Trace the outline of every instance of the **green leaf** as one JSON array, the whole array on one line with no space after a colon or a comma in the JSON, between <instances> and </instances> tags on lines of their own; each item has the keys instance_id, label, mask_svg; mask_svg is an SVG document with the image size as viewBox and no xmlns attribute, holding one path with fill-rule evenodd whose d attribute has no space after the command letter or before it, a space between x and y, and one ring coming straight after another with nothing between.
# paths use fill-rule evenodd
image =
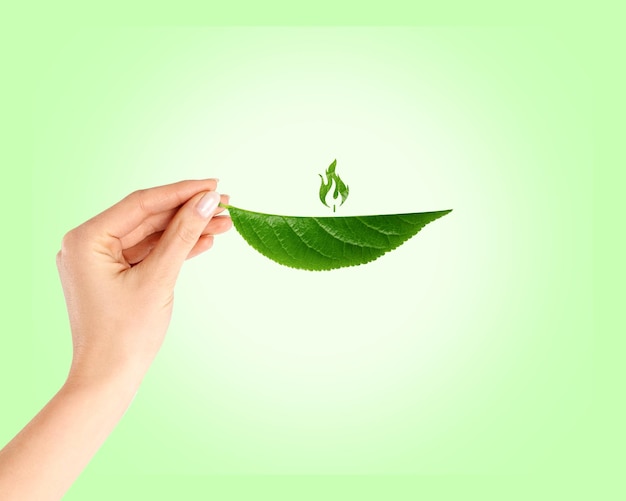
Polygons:
<instances>
[{"instance_id":1,"label":"green leaf","mask_svg":"<svg viewBox=\"0 0 626 501\"><path fill-rule=\"evenodd\" d=\"M267 214L245 210L226 204L235 228L250 245L262 254L280 264L295 268L315 271L328 270L368 263L391 251L416 234L427 224L451 212L451 210L416 213L343 217L301 217Z\"/></svg>"}]
</instances>

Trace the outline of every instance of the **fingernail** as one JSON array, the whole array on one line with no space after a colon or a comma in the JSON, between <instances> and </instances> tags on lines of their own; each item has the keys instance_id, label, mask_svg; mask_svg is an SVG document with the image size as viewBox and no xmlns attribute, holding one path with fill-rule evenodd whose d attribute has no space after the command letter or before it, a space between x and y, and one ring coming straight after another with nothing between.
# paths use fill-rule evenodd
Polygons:
<instances>
[{"instance_id":1,"label":"fingernail","mask_svg":"<svg viewBox=\"0 0 626 501\"><path fill-rule=\"evenodd\" d=\"M206 218L210 217L217 207L220 201L220 194L214 191L206 193L200 200L197 205L196 208L201 217Z\"/></svg>"}]
</instances>

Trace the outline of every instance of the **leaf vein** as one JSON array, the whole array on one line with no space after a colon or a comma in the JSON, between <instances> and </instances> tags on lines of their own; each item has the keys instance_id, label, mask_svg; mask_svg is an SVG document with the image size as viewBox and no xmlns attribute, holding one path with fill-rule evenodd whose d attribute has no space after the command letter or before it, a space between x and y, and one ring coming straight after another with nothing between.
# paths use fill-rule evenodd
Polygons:
<instances>
[{"instance_id":1,"label":"leaf vein","mask_svg":"<svg viewBox=\"0 0 626 501\"><path fill-rule=\"evenodd\" d=\"M281 216L288 226L306 247L310 249L314 252L322 256L327 259L334 260L339 260L339 258L328 255L322 252L318 249L310 244L307 240L305 240L304 236L297 232L292 225L291 218L285 216Z\"/></svg>"},{"instance_id":2,"label":"leaf vein","mask_svg":"<svg viewBox=\"0 0 626 501\"><path fill-rule=\"evenodd\" d=\"M389 230L390 231L385 231L377 227L367 223L364 219L366 219L362 217L356 216L355 219L359 221L366 226L371 229L377 231L377 232L387 236L401 236L403 232L396 232Z\"/></svg>"},{"instance_id":3,"label":"leaf vein","mask_svg":"<svg viewBox=\"0 0 626 501\"><path fill-rule=\"evenodd\" d=\"M387 246L378 246L374 245L370 242L364 242L362 241L358 242L353 239L351 239L346 235L340 235L329 230L326 226L322 224L318 218L311 218L321 229L335 239L339 241L349 245L361 248L365 247L375 249L383 249Z\"/></svg>"}]
</instances>

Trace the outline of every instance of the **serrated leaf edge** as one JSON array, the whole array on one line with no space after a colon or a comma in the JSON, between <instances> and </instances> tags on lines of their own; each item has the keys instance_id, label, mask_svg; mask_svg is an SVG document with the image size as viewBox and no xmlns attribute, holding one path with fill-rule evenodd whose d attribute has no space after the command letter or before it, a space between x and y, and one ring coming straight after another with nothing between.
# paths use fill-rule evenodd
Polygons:
<instances>
[{"instance_id":1,"label":"serrated leaf edge","mask_svg":"<svg viewBox=\"0 0 626 501\"><path fill-rule=\"evenodd\" d=\"M330 236L341 243L351 245L355 247L366 248L376 250L381 250L383 252L371 258L359 263L330 267L325 267L318 269L304 268L278 262L268 255L256 248L254 244L245 236L240 232L234 220L233 223L238 232L250 246L262 255L276 264L282 266L297 270L318 272L329 271L336 269L357 267L374 261L382 257L386 254L398 248L416 235L425 227L431 223L452 212L452 209L438 211L427 211L419 214L425 214L440 213L440 215L424 224L413 234L401 240L391 247L386 249L359 244L355 244L349 243L336 237L327 231ZM268 216L281 218L286 222L288 227L298 236L305 245L313 251L329 259L337 261L338 259L332 256L327 256L311 246L306 242L293 229L286 218L303 219L313 219L319 225L318 219L355 218L363 224L385 236L393 235L398 236L402 235L398 233L385 233L361 220L361 218L375 216L400 216L419 213L380 214L374 215L324 217L304 216L288 216L277 214L258 212L240 208L229 204L220 204L221 207L228 209L234 208L236 210L242 211L262 216ZM294 259L282 243L280 237L274 232L284 251ZM252 230L260 241L267 247L267 245L252 226ZM320 225L325 231L327 230Z\"/></svg>"}]
</instances>

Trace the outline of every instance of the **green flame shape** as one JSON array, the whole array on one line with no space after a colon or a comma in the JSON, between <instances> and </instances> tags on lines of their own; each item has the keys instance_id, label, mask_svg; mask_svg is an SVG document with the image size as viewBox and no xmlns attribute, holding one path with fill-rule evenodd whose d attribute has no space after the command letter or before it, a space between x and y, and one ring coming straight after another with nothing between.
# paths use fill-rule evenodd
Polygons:
<instances>
[{"instance_id":1,"label":"green flame shape","mask_svg":"<svg viewBox=\"0 0 626 501\"><path fill-rule=\"evenodd\" d=\"M333 180L335 184L335 188L332 196L335 202L341 196L341 201L340 206L343 205L349 194L349 188L335 172L337 160L334 160L330 165L326 171L327 182L325 181L323 175L319 175L321 179L322 183L320 187L319 194L320 201L326 206L330 208L326 201L326 197L332 188ZM336 204L333 204L333 213L336 209Z\"/></svg>"}]
</instances>

